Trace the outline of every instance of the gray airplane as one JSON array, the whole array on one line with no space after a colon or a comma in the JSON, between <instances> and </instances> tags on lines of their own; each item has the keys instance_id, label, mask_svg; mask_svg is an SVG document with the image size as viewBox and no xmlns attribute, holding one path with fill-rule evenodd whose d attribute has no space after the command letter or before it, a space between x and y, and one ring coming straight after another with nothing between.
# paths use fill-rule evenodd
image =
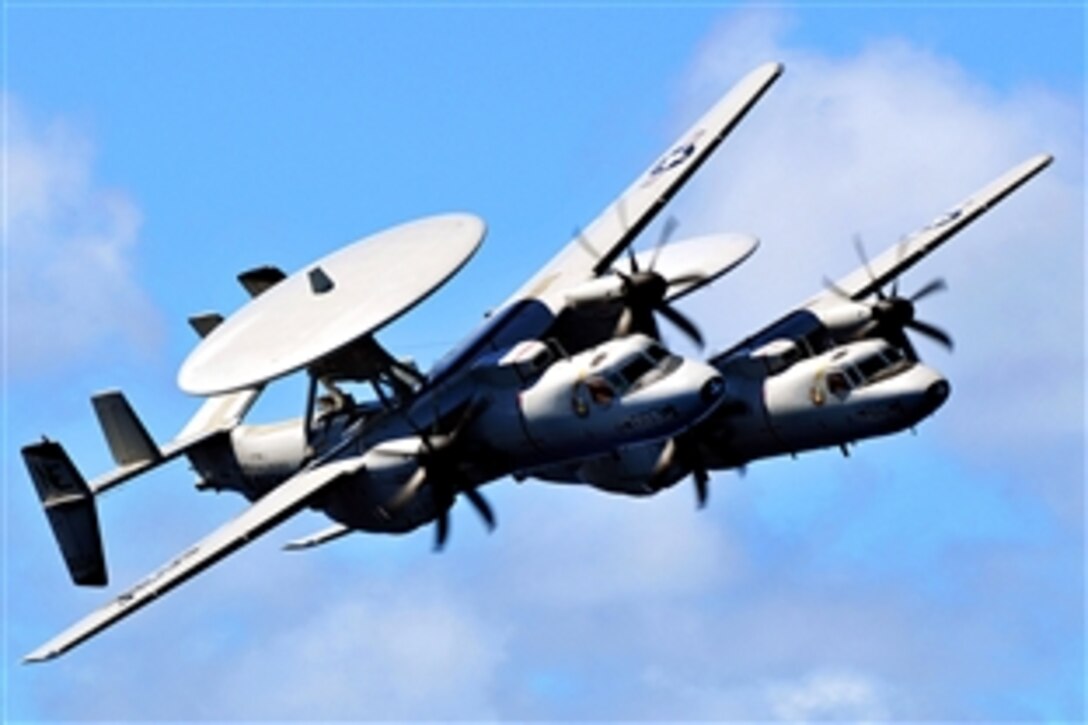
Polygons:
<instances>
[{"instance_id":1,"label":"gray airplane","mask_svg":"<svg viewBox=\"0 0 1088 725\"><path fill-rule=\"evenodd\" d=\"M949 397L949 382L920 360L907 331L952 348L948 333L916 317L915 303L944 288L936 279L909 296L899 294L898 277L1052 162L1048 154L1028 159L870 261L859 247L861 267L729 349L704 359L679 355L662 345L659 317L702 347L698 326L672 304L741 264L759 245L749 234L720 234L668 243L676 224L667 222L657 246L635 255L629 246L779 77L783 66L770 62L751 71L625 191L462 343L426 372L384 349L373 335L442 286L470 259L486 234L483 221L463 212L415 220L361 239L289 275L267 265L238 275L252 299L228 318L209 312L189 319L202 339L178 372L179 387L207 400L172 442L156 445L120 391L98 394L91 399L118 468L87 483L59 443L47 440L23 448L23 455L73 580L78 585L105 586L107 575L95 505L97 495L183 454L199 476L198 490L236 491L253 503L246 511L26 657L27 662L54 658L164 594L306 507L330 518L330 527L286 546L306 550L353 532L404 533L434 521L437 549L448 541L450 509L462 495L492 529L496 518L480 488L503 477L592 486L611 493L648 497L691 476L700 507L707 502L709 471L743 467L753 460L851 443L908 429L932 414ZM267 384L302 370L311 382L301 417L272 424L246 425L244 417Z\"/></svg>"}]
</instances>

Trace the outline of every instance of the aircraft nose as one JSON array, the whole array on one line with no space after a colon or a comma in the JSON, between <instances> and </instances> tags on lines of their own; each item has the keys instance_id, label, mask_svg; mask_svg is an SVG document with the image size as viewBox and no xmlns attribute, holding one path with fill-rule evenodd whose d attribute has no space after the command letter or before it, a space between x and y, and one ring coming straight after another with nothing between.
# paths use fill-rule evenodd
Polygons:
<instances>
[{"instance_id":1,"label":"aircraft nose","mask_svg":"<svg viewBox=\"0 0 1088 725\"><path fill-rule=\"evenodd\" d=\"M703 402L707 404L713 403L719 400L724 392L724 379L719 375L715 375L705 382L700 391L700 396Z\"/></svg>"},{"instance_id":2,"label":"aircraft nose","mask_svg":"<svg viewBox=\"0 0 1088 725\"><path fill-rule=\"evenodd\" d=\"M927 389L925 395L927 400L932 406L934 410L945 402L950 393L950 385L946 380L942 379L931 384Z\"/></svg>"}]
</instances>

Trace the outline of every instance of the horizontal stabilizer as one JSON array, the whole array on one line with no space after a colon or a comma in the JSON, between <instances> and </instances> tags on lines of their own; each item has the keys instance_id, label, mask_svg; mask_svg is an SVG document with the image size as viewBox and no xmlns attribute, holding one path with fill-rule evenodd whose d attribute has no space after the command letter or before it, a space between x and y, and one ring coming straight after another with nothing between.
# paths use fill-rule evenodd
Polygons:
<instances>
[{"instance_id":1,"label":"horizontal stabilizer","mask_svg":"<svg viewBox=\"0 0 1088 725\"><path fill-rule=\"evenodd\" d=\"M280 269L269 264L242 272L238 276L238 280L252 297L257 297L286 278L286 274Z\"/></svg>"},{"instance_id":2,"label":"horizontal stabilizer","mask_svg":"<svg viewBox=\"0 0 1088 725\"><path fill-rule=\"evenodd\" d=\"M189 324L197 333L202 338L206 337L210 333L225 320L222 314L211 312L193 315L188 320Z\"/></svg>"},{"instance_id":3,"label":"horizontal stabilizer","mask_svg":"<svg viewBox=\"0 0 1088 725\"><path fill-rule=\"evenodd\" d=\"M161 459L161 453L123 394L119 391L110 391L92 396L92 403L105 436L113 458L118 465L123 467L135 464L153 464Z\"/></svg>"},{"instance_id":4,"label":"horizontal stabilizer","mask_svg":"<svg viewBox=\"0 0 1088 725\"><path fill-rule=\"evenodd\" d=\"M46 441L22 448L22 454L73 581L78 585L105 586L108 580L100 532L93 494L61 445L55 442Z\"/></svg>"}]
</instances>

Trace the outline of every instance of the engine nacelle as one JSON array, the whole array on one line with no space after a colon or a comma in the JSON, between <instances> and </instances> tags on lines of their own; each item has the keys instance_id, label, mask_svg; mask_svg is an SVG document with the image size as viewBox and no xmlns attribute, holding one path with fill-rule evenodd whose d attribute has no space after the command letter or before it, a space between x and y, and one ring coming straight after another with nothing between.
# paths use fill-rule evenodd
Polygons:
<instances>
[{"instance_id":1,"label":"engine nacelle","mask_svg":"<svg viewBox=\"0 0 1088 725\"><path fill-rule=\"evenodd\" d=\"M418 469L421 456L426 454L426 447L419 436L408 436L384 441L370 448L364 455L363 459L368 485L376 494L375 498L381 500L384 494L393 495Z\"/></svg>"},{"instance_id":2,"label":"engine nacelle","mask_svg":"<svg viewBox=\"0 0 1088 725\"><path fill-rule=\"evenodd\" d=\"M566 295L567 304L572 307L577 307L614 302L623 298L625 294L625 285L623 279L616 274L610 273L583 283L569 290Z\"/></svg>"},{"instance_id":3,"label":"engine nacelle","mask_svg":"<svg viewBox=\"0 0 1088 725\"><path fill-rule=\"evenodd\" d=\"M836 299L832 302L812 309L820 321L836 341L848 339L858 330L873 320L872 309L869 305L844 299Z\"/></svg>"},{"instance_id":4,"label":"engine nacelle","mask_svg":"<svg viewBox=\"0 0 1088 725\"><path fill-rule=\"evenodd\" d=\"M719 367L728 377L741 376L751 379L760 379L782 372L804 357L805 353L794 339L776 338L750 352L742 351L724 360Z\"/></svg>"},{"instance_id":5,"label":"engine nacelle","mask_svg":"<svg viewBox=\"0 0 1088 725\"><path fill-rule=\"evenodd\" d=\"M537 340L526 340L518 343L510 348L482 356L473 365L471 371L473 378L485 384L497 387L518 387L527 384L542 373L555 360L555 354L549 346Z\"/></svg>"}]
</instances>

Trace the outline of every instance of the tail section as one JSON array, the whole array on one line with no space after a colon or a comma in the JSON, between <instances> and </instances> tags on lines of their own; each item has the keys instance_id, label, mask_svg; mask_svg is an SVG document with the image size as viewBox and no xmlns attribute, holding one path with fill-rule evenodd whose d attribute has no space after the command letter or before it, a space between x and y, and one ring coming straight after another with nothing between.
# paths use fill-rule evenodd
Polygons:
<instances>
[{"instance_id":1,"label":"tail section","mask_svg":"<svg viewBox=\"0 0 1088 725\"><path fill-rule=\"evenodd\" d=\"M49 440L22 448L22 454L74 583L85 586L105 586L108 580L96 508L93 493L60 444Z\"/></svg>"},{"instance_id":2,"label":"tail section","mask_svg":"<svg viewBox=\"0 0 1088 725\"><path fill-rule=\"evenodd\" d=\"M22 454L73 581L78 585L105 586L108 580L95 501L97 495L185 453L208 480L210 474L219 478L217 487L244 490L244 480L234 458L229 438L230 431L237 426L259 395L259 388L209 398L174 440L159 448L122 393L111 391L94 395L92 402L112 455L118 467L87 483L60 444L49 440L23 447Z\"/></svg>"}]
</instances>

